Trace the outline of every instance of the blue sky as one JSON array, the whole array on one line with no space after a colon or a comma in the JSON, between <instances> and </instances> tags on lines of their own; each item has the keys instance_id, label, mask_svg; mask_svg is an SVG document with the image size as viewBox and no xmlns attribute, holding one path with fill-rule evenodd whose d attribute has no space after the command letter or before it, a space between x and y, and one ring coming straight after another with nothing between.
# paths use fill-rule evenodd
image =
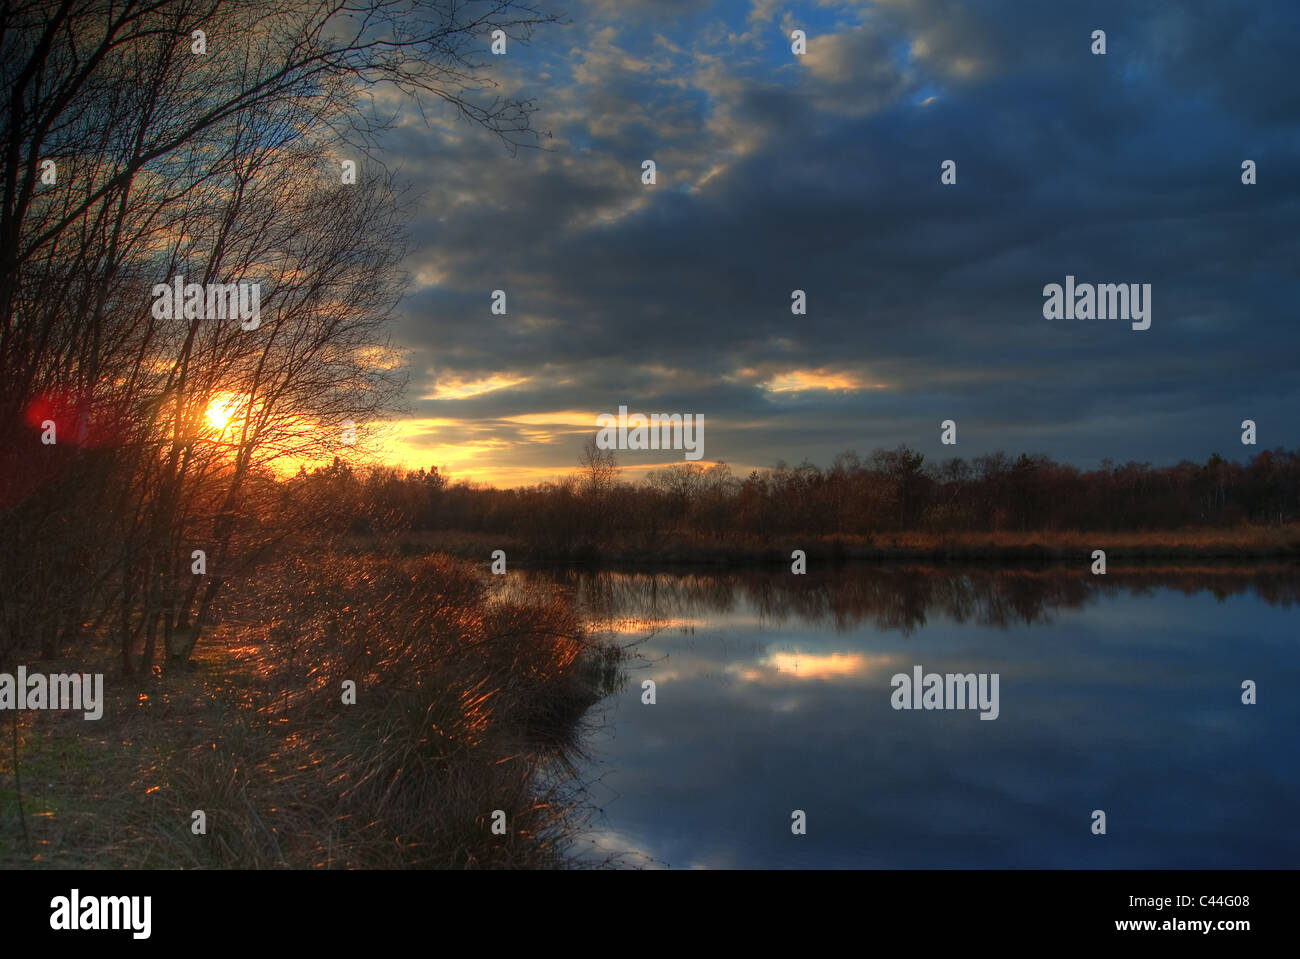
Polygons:
<instances>
[{"instance_id":1,"label":"blue sky","mask_svg":"<svg viewBox=\"0 0 1300 959\"><path fill-rule=\"evenodd\" d=\"M501 485L536 482L573 469L600 412L694 413L705 417L705 459L747 468L906 444L934 458L1037 451L1089 468L1105 457L1161 464L1218 453L1242 459L1241 420L1257 421L1260 447L1294 447L1300 263L1300 88L1294 68L1300 13L1295 3L1007 3L910 0L784 3L765 0L577 0L557 7L569 22L545 28L488 64L502 94L535 98L542 149L505 150L499 140L450 114L403 112L380 146L383 160L410 187L408 287L393 334L410 374L409 405L389 449L395 459ZM1136 332L1123 320L1044 320L1042 287L1071 275L1088 283L1151 283L1152 328ZM682 455L623 452L628 477ZM956 420L958 445L940 446L940 421ZM808 315L791 315L792 290L807 291ZM791 53L791 30L807 31L807 56ZM490 313L492 290L507 291L507 315ZM1256 161L1258 184L1242 185L1241 162ZM941 162L957 162L957 184L940 183ZM1094 29L1106 30L1107 54L1091 54ZM657 184L641 184L643 160L656 161Z\"/></svg>"}]
</instances>

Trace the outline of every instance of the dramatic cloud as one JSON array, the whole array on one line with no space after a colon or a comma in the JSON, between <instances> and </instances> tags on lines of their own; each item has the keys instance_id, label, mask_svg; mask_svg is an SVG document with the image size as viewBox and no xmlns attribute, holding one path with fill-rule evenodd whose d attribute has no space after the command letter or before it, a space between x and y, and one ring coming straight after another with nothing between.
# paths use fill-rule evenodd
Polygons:
<instances>
[{"instance_id":1,"label":"dramatic cloud","mask_svg":"<svg viewBox=\"0 0 1300 959\"><path fill-rule=\"evenodd\" d=\"M1104 457L1158 463L1240 452L1238 423L1256 419L1262 446L1294 446L1298 333L1289 309L1300 292L1300 190L1295 179L1300 88L1283 82L1300 14L1292 3L1190 4L1153 10L1126 3L1014 4L920 0L833 3L620 3L592 0L569 10L571 21L498 58L501 92L536 97L543 149L510 152L466 123L404 117L385 142L385 160L412 188L409 292L395 336L412 375L412 414L393 450L405 461L501 483L533 481L571 469L598 413L628 409L704 415L707 458L747 467L906 443L933 458L1039 451L1089 467ZM1151 283L1152 328L1138 333L1122 320L1044 320L1043 288L1070 275L1090 283ZM939 445L939 422L958 420L960 446ZM789 31L807 31L808 55L791 54ZM1090 53L1094 29L1107 31L1107 55ZM1258 185L1241 184L1241 163L1257 162ZM942 161L956 161L957 184L940 184ZM793 290L806 291L807 315L791 313ZM663 455L624 453L624 465L645 465ZM656 162L657 184L642 184L642 161ZM507 292L507 313L491 312L492 291Z\"/></svg>"}]
</instances>

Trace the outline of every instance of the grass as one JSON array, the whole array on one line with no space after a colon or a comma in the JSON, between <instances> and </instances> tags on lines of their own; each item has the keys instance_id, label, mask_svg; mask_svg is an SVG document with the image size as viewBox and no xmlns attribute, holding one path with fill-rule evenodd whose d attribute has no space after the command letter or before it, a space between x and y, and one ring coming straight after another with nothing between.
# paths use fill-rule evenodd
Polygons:
<instances>
[{"instance_id":1,"label":"grass","mask_svg":"<svg viewBox=\"0 0 1300 959\"><path fill-rule=\"evenodd\" d=\"M104 647L92 647L75 662L28 664L29 669L105 672L105 714L93 723L72 712L8 713L21 717L19 758L28 842L19 821L11 750L0 750L0 865L76 868L194 868L561 867L570 864L570 843L587 815L576 776L586 710L618 681L618 649L592 643L563 597L542 593L499 600L469 567L445 558L389 559L325 555L268 570L236 592L244 599L197 649L190 667L126 685L115 672L116 658ZM499 836L491 828L494 809L506 812L507 831ZM356 705L343 704L343 680L357 683ZM206 835L191 831L195 809L206 813Z\"/></svg>"}]
</instances>

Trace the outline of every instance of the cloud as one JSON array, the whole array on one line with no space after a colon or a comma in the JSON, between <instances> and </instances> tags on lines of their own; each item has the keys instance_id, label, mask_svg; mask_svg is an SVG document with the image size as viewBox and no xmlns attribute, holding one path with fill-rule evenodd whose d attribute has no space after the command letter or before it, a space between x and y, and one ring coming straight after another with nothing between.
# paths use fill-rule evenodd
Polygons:
<instances>
[{"instance_id":1,"label":"cloud","mask_svg":"<svg viewBox=\"0 0 1300 959\"><path fill-rule=\"evenodd\" d=\"M493 376L470 380L454 376L448 376L439 380L433 393L427 399L450 400L464 399L501 389L505 389L528 381L528 377Z\"/></svg>"},{"instance_id":2,"label":"cloud","mask_svg":"<svg viewBox=\"0 0 1300 959\"><path fill-rule=\"evenodd\" d=\"M774 374L759 385L770 393L801 393L816 390L836 392L856 392L863 389L885 389L883 384L867 382L856 373L841 371L830 371L823 368L816 369L796 369Z\"/></svg>"},{"instance_id":3,"label":"cloud","mask_svg":"<svg viewBox=\"0 0 1300 959\"><path fill-rule=\"evenodd\" d=\"M398 124L385 148L420 193L409 230L411 289L394 330L415 383L414 418L454 417L462 431L413 432L406 448L463 449L457 461L483 474L554 475L570 469L586 434L580 424L518 421L547 410L649 409L703 413L710 424L709 455L740 465L808 458L825 463L840 449L908 444L934 456L1025 449L1088 465L1102 458L1174 461L1228 448L1233 425L1249 415L1286 443L1300 336L1287 317L1298 292L1300 185L1291 176L1300 103L1286 77L1294 6L1148 8L1117 2L1028 5L882 0L875 3L712 5L697 12L584 3L568 28L538 34L524 62L504 65L510 85L537 97L539 124L555 133L544 149L512 155L470 126ZM1134 334L1125 324L1043 320L1041 288L1072 273L1082 281L1152 283L1153 328ZM781 31L796 13L810 36L808 57L794 58ZM959 451L938 446L938 422L952 416L961 426ZM1089 54L1089 33L1100 24L1109 33L1106 57ZM660 169L658 185L642 185L639 164L652 157ZM1240 185L1243 158L1259 163L1259 186ZM807 291L808 315L790 314L790 290ZM490 313L491 290L508 291L508 314ZM939 184L942 160L957 162L957 185ZM643 16L652 30L626 25Z\"/></svg>"}]
</instances>

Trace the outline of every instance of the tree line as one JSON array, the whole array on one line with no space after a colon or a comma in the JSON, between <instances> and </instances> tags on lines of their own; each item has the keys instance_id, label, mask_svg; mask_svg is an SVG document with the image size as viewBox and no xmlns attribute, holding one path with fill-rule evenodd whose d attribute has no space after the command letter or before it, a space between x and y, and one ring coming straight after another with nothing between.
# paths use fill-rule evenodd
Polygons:
<instances>
[{"instance_id":1,"label":"tree line","mask_svg":"<svg viewBox=\"0 0 1300 959\"><path fill-rule=\"evenodd\" d=\"M449 478L437 470L353 469L343 463L301 474L288 485L312 499L332 502L334 523L358 533L399 530L454 530L514 535L551 547L624 538L746 539L764 542L792 535L870 537L907 531L942 533L1014 531L1166 530L1192 526L1277 525L1295 521L1300 503L1300 451L1264 450L1243 464L1213 454L1203 463L1185 461L1170 466L1104 461L1095 469L1083 469L1038 455L996 453L935 463L905 446L862 457L852 451L839 454L828 468L805 462L793 467L783 463L738 477L727 463L684 463L654 470L636 482L623 479L611 453L587 446L580 469L559 480L508 490Z\"/></svg>"}]
</instances>

